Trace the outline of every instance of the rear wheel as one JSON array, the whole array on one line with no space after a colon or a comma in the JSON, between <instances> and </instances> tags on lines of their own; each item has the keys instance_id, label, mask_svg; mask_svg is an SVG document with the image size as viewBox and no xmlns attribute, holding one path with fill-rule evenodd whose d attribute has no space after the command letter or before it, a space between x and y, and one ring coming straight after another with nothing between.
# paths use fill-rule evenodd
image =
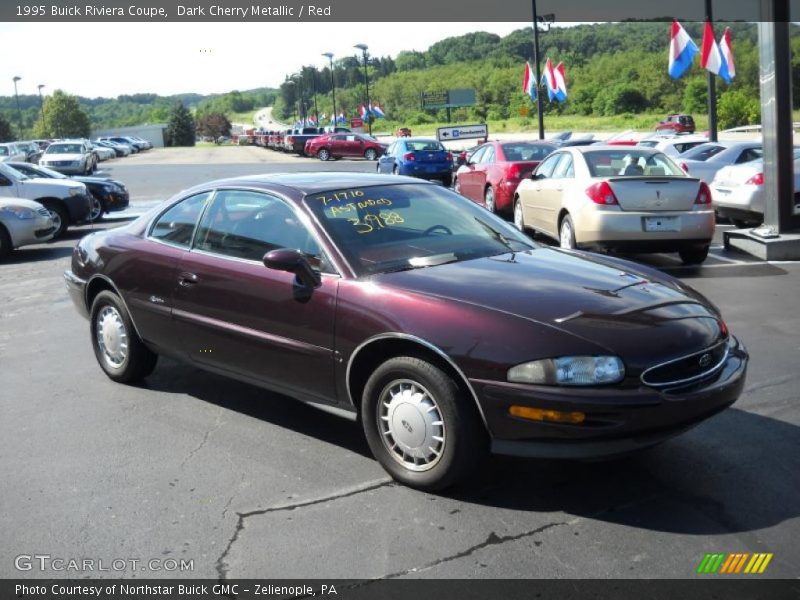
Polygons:
<instances>
[{"instance_id":1,"label":"rear wheel","mask_svg":"<svg viewBox=\"0 0 800 600\"><path fill-rule=\"evenodd\" d=\"M683 263L687 265L695 265L700 264L706 260L709 252L709 245L705 245L703 246L691 246L679 249L679 255Z\"/></svg>"},{"instance_id":2,"label":"rear wheel","mask_svg":"<svg viewBox=\"0 0 800 600\"><path fill-rule=\"evenodd\" d=\"M453 179L452 175L446 175L442 178L442 182L444 186L448 188L451 187L452 183L453 183Z\"/></svg>"},{"instance_id":3,"label":"rear wheel","mask_svg":"<svg viewBox=\"0 0 800 600\"><path fill-rule=\"evenodd\" d=\"M460 183L457 177L456 177L454 181L453 188L456 193L461 194L461 188Z\"/></svg>"},{"instance_id":4,"label":"rear wheel","mask_svg":"<svg viewBox=\"0 0 800 600\"><path fill-rule=\"evenodd\" d=\"M747 221L740 219L731 218L730 220L735 227L740 229L749 227L749 223Z\"/></svg>"},{"instance_id":5,"label":"rear wheel","mask_svg":"<svg viewBox=\"0 0 800 600\"><path fill-rule=\"evenodd\" d=\"M102 216L105 211L104 207L101 201L93 195L91 197L90 213L89 218L92 222L100 220Z\"/></svg>"},{"instance_id":6,"label":"rear wheel","mask_svg":"<svg viewBox=\"0 0 800 600\"><path fill-rule=\"evenodd\" d=\"M491 186L487 186L484 196L484 202L486 209L493 213L496 213L496 208L494 191Z\"/></svg>"},{"instance_id":7,"label":"rear wheel","mask_svg":"<svg viewBox=\"0 0 800 600\"><path fill-rule=\"evenodd\" d=\"M326 161L330 159L330 153L327 149L323 148L318 151L317 157L322 161Z\"/></svg>"},{"instance_id":8,"label":"rear wheel","mask_svg":"<svg viewBox=\"0 0 800 600\"><path fill-rule=\"evenodd\" d=\"M399 175L399 169L397 165L395 165L392 170L392 174L395 175Z\"/></svg>"},{"instance_id":9,"label":"rear wheel","mask_svg":"<svg viewBox=\"0 0 800 600\"><path fill-rule=\"evenodd\" d=\"M101 291L92 304L90 323L92 342L97 361L109 378L120 383L133 383L139 381L151 373L156 366L158 355L149 350L139 338L134 328L126 309L118 296L110 291Z\"/></svg>"},{"instance_id":10,"label":"rear wheel","mask_svg":"<svg viewBox=\"0 0 800 600\"><path fill-rule=\"evenodd\" d=\"M487 453L488 441L479 416L454 380L436 366L420 358L405 356L390 359L377 368L367 382L362 399L362 422L367 440L374 455L388 473L397 480L411 487L427 490L438 490L452 485L474 470Z\"/></svg>"},{"instance_id":11,"label":"rear wheel","mask_svg":"<svg viewBox=\"0 0 800 600\"><path fill-rule=\"evenodd\" d=\"M364 158L368 160L373 161L377 159L377 153L374 149L370 148L366 150L364 154Z\"/></svg>"},{"instance_id":12,"label":"rear wheel","mask_svg":"<svg viewBox=\"0 0 800 600\"><path fill-rule=\"evenodd\" d=\"M565 215L561 223L559 230L559 243L561 248L570 249L574 249L577 247L576 243L573 223L569 215Z\"/></svg>"}]
</instances>

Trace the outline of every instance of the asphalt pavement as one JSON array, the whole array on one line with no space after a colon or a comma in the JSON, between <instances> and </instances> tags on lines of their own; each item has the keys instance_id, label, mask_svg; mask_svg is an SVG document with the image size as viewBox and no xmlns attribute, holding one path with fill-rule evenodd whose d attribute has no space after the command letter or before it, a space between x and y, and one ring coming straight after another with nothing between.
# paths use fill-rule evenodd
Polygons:
<instances>
[{"instance_id":1,"label":"asphalt pavement","mask_svg":"<svg viewBox=\"0 0 800 600\"><path fill-rule=\"evenodd\" d=\"M763 577L797 578L800 574L800 407L800 320L797 309L800 263L764 263L723 251L718 242L705 266L685 269L672 255L636 256L689 282L721 308L731 330L745 342L752 356L745 393L734 406L676 439L630 459L601 463L555 462L495 457L465 485L442 494L424 494L393 483L371 456L358 424L316 408L165 359L142 387L113 384L99 369L91 349L88 324L71 306L61 277L76 241L92 227L72 229L63 240L19 250L0 266L0 475L3 486L0 519L0 577L187 577L410 578L692 577L705 552L766 552L775 554ZM131 210L93 227L113 227L185 187L216 177L293 170L374 170L374 163L351 161L323 162L306 159L269 160L260 162L201 165L118 162L103 169L130 186L134 199ZM17 571L15 557L36 554L73 558L193 561L193 570L155 572L127 566L122 572Z\"/></svg>"}]
</instances>

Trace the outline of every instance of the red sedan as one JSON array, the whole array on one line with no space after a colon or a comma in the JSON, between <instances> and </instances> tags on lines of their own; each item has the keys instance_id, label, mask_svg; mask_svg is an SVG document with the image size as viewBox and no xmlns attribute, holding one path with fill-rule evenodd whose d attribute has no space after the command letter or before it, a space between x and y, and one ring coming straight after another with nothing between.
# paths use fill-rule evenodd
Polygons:
<instances>
[{"instance_id":1,"label":"red sedan","mask_svg":"<svg viewBox=\"0 0 800 600\"><path fill-rule=\"evenodd\" d=\"M558 147L554 144L536 141L495 142L481 145L457 171L454 186L456 192L484 206L492 212L512 214L514 194L518 185L523 178L528 177L545 157Z\"/></svg>"},{"instance_id":2,"label":"red sedan","mask_svg":"<svg viewBox=\"0 0 800 600\"><path fill-rule=\"evenodd\" d=\"M385 150L387 145L379 142L374 138L368 135L349 133L332 133L316 137L306 142L305 151L306 156L315 156L321 160L326 160L347 157L362 157L368 160L376 160Z\"/></svg>"}]
</instances>

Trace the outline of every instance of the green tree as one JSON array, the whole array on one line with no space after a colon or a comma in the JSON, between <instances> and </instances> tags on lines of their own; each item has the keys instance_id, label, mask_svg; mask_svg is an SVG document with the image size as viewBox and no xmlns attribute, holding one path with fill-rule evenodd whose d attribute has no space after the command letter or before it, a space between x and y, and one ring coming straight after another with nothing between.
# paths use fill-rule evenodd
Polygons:
<instances>
[{"instance_id":1,"label":"green tree","mask_svg":"<svg viewBox=\"0 0 800 600\"><path fill-rule=\"evenodd\" d=\"M223 136L228 137L231 135L232 124L223 113L213 112L211 113L204 113L198 116L197 121L197 131L200 135L205 136L212 137L215 143L219 137Z\"/></svg>"},{"instance_id":2,"label":"green tree","mask_svg":"<svg viewBox=\"0 0 800 600\"><path fill-rule=\"evenodd\" d=\"M174 106L169 120L166 132L169 146L194 146L195 142L195 124L194 119L189 111L181 101L177 101Z\"/></svg>"},{"instance_id":3,"label":"green tree","mask_svg":"<svg viewBox=\"0 0 800 600\"><path fill-rule=\"evenodd\" d=\"M45 121L38 120L34 127L34 136L38 138L47 138L56 137L60 138L79 137L89 137L91 128L89 116L80 105L77 97L68 94L60 90L56 90L44 102Z\"/></svg>"},{"instance_id":4,"label":"green tree","mask_svg":"<svg viewBox=\"0 0 800 600\"><path fill-rule=\"evenodd\" d=\"M5 142L14 141L15 137L12 130L10 123L4 118L0 114L0 142Z\"/></svg>"},{"instance_id":5,"label":"green tree","mask_svg":"<svg viewBox=\"0 0 800 600\"><path fill-rule=\"evenodd\" d=\"M760 123L760 101L758 97L754 97L743 90L727 90L718 97L717 108L718 106L718 122L720 128L729 128L751 124L756 124Z\"/></svg>"},{"instance_id":6,"label":"green tree","mask_svg":"<svg viewBox=\"0 0 800 600\"><path fill-rule=\"evenodd\" d=\"M685 88L683 98L683 108L685 112L692 113L703 113L707 111L708 107L708 85L706 80L697 78L689 81Z\"/></svg>"}]
</instances>

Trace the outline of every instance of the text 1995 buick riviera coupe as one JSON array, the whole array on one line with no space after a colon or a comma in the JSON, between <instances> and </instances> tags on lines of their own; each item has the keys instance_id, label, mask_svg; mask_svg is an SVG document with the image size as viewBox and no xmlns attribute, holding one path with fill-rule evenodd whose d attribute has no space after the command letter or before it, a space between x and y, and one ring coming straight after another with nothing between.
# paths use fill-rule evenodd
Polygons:
<instances>
[{"instance_id":1,"label":"text 1995 buick riviera coupe","mask_svg":"<svg viewBox=\"0 0 800 600\"><path fill-rule=\"evenodd\" d=\"M373 454L394 478L415 488L440 489L467 475L487 452L536 457L601 458L648 447L687 429L732 404L743 388L748 355L709 301L680 282L653 269L605 256L538 245L481 207L440 186L405 177L328 173L260 176L215 181L184 192L126 227L90 234L77 245L65 281L77 308L90 319L91 337L98 363L111 379L128 384L151 374L159 354L171 355L207 369L306 401L331 405L358 413Z\"/></svg>"}]
</instances>

